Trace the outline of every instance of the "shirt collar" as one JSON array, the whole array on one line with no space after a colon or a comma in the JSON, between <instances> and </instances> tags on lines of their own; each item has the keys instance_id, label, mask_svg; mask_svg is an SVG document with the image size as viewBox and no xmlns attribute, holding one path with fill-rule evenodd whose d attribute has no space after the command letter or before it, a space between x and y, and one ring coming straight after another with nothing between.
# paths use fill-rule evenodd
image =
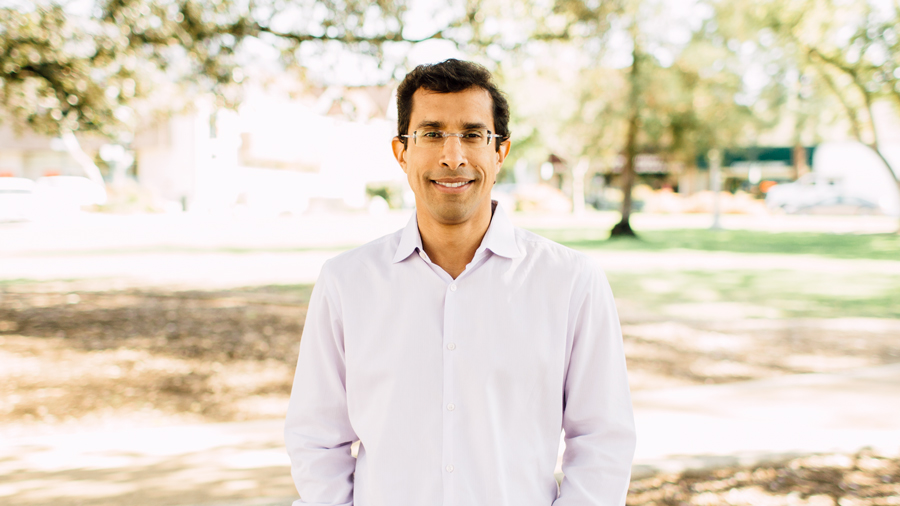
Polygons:
<instances>
[{"instance_id":1,"label":"shirt collar","mask_svg":"<svg viewBox=\"0 0 900 506\"><path fill-rule=\"evenodd\" d=\"M476 251L476 257L485 250L489 250L493 253L508 258L515 258L521 255L515 239L515 229L502 207L495 202L493 215L488 229L479 247ZM417 223L416 213L414 212L406 226L402 232L400 240L392 262L397 263L406 259L418 249L424 251Z\"/></svg>"},{"instance_id":2,"label":"shirt collar","mask_svg":"<svg viewBox=\"0 0 900 506\"><path fill-rule=\"evenodd\" d=\"M496 254L508 258L515 258L521 255L520 251L516 243L514 227L502 207L494 200L494 210L491 222L481 244L476 252L476 256L483 250L487 249Z\"/></svg>"},{"instance_id":3,"label":"shirt collar","mask_svg":"<svg viewBox=\"0 0 900 506\"><path fill-rule=\"evenodd\" d=\"M392 263L397 263L404 260L414 253L416 249L423 250L422 242L417 223L416 211L414 210L410 219L406 226L402 232L400 241L392 261Z\"/></svg>"}]
</instances>

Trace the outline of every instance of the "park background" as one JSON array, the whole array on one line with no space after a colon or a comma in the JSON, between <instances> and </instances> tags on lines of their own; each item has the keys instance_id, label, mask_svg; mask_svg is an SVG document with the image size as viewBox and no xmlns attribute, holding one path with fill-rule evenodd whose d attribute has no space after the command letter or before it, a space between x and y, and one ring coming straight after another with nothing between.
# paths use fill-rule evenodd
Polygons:
<instances>
[{"instance_id":1,"label":"park background","mask_svg":"<svg viewBox=\"0 0 900 506\"><path fill-rule=\"evenodd\" d=\"M890 1L663 1L335 2L146 0L45 2L0 1L0 500L9 505L287 505L295 497L280 432L310 290L325 259L400 228L412 214L410 192L388 146L396 125L395 87L416 64L454 57L475 60L491 69L512 103L512 149L494 194L517 224L587 253L606 269L620 314L640 436L629 505L886 505L900 502L900 89L900 6Z\"/></svg>"}]
</instances>

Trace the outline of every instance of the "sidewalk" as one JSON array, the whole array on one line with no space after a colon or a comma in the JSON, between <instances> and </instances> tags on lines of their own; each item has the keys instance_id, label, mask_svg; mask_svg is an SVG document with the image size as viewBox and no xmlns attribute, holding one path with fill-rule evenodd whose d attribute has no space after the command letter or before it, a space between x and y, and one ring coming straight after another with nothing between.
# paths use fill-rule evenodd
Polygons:
<instances>
[{"instance_id":1,"label":"sidewalk","mask_svg":"<svg viewBox=\"0 0 900 506\"><path fill-rule=\"evenodd\" d=\"M17 281L9 286L67 280L59 286L64 290L100 291L150 288L187 289L225 289L272 284L313 284L324 262L345 250L404 227L412 211L406 210L379 215L323 215L280 220L245 220L185 214L120 216L85 213L68 221L0 224L0 281ZM752 254L718 251L617 251L591 250L587 252L608 272L645 272L649 270L789 270L827 274L852 272L859 275L900 274L900 262L889 260L843 259L791 254ZM896 220L880 217L764 216L726 216L726 225L745 229L862 232L883 231L896 226ZM582 226L604 229L612 226L617 213L589 213L578 219L568 215L513 214L515 224L535 228L560 228ZM708 227L708 215L637 215L633 218L635 226L652 229Z\"/></svg>"},{"instance_id":2,"label":"sidewalk","mask_svg":"<svg viewBox=\"0 0 900 506\"><path fill-rule=\"evenodd\" d=\"M0 501L11 506L47 504L135 505L288 506L294 492L283 447L281 419L250 422L135 429L71 434L31 436L0 440ZM889 455L900 455L900 364L829 374L808 374L735 384L643 391L633 395L639 439L633 471L636 478L657 472L749 464L801 454L836 451L853 452L867 446Z\"/></svg>"},{"instance_id":3,"label":"sidewalk","mask_svg":"<svg viewBox=\"0 0 900 506\"><path fill-rule=\"evenodd\" d=\"M53 220L17 223L0 223L0 256L9 256L111 251L128 252L166 248L189 250L242 249L268 250L301 249L340 249L364 243L403 228L412 214L412 210L397 210L378 215L361 214L316 214L293 218L257 219L185 213L119 215L99 213L82 213ZM767 215L763 216L725 214L721 218L723 228L777 232L797 231L835 233L891 233L897 230L897 219L884 216ZM611 211L589 211L578 217L564 213L509 213L515 226L534 229L583 229L609 230L619 219L619 213ZM655 214L635 213L630 220L636 230L659 230L709 228L714 218L708 214Z\"/></svg>"},{"instance_id":4,"label":"sidewalk","mask_svg":"<svg viewBox=\"0 0 900 506\"><path fill-rule=\"evenodd\" d=\"M638 441L633 472L636 477L657 472L734 465L744 465L801 454L831 452L854 452L866 446L888 455L900 455L900 364L828 374L805 374L742 383L636 392L633 398L638 432Z\"/></svg>"}]
</instances>

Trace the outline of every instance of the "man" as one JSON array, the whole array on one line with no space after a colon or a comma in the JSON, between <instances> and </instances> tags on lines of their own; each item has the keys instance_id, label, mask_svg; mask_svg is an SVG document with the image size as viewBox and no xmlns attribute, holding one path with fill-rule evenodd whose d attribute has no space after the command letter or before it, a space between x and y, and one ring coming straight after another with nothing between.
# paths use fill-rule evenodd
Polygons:
<instances>
[{"instance_id":1,"label":"man","mask_svg":"<svg viewBox=\"0 0 900 506\"><path fill-rule=\"evenodd\" d=\"M635 437L620 329L611 292L603 274L586 256L511 225L502 208L491 202L491 189L510 147L507 102L483 66L451 59L439 64L420 66L407 75L398 90L399 133L392 147L416 197L416 212L405 229L327 261L314 288L302 340L284 434L300 498L294 505L417 506L609 506L625 504ZM565 430L564 478L559 488L554 476L561 431ZM351 457L351 443L359 440L358 459Z\"/></svg>"}]
</instances>

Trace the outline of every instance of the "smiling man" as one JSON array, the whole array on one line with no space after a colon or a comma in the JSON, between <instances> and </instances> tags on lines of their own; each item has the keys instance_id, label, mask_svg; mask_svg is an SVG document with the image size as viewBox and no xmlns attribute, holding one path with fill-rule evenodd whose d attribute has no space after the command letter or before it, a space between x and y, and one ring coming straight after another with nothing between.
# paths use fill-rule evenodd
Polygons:
<instances>
[{"instance_id":1,"label":"smiling man","mask_svg":"<svg viewBox=\"0 0 900 506\"><path fill-rule=\"evenodd\" d=\"M621 334L611 291L602 271L582 254L512 226L503 209L491 201L491 189L510 149L508 104L486 69L473 63L451 60L415 68L398 87L398 132L392 147L416 197L416 211L404 229L327 261L312 292L284 433L300 498L294 505L363 506L619 506L625 503L635 438ZM565 476L558 487L554 474L562 430L566 444L562 467ZM359 441L358 459L351 455L351 443Z\"/></svg>"}]
</instances>

